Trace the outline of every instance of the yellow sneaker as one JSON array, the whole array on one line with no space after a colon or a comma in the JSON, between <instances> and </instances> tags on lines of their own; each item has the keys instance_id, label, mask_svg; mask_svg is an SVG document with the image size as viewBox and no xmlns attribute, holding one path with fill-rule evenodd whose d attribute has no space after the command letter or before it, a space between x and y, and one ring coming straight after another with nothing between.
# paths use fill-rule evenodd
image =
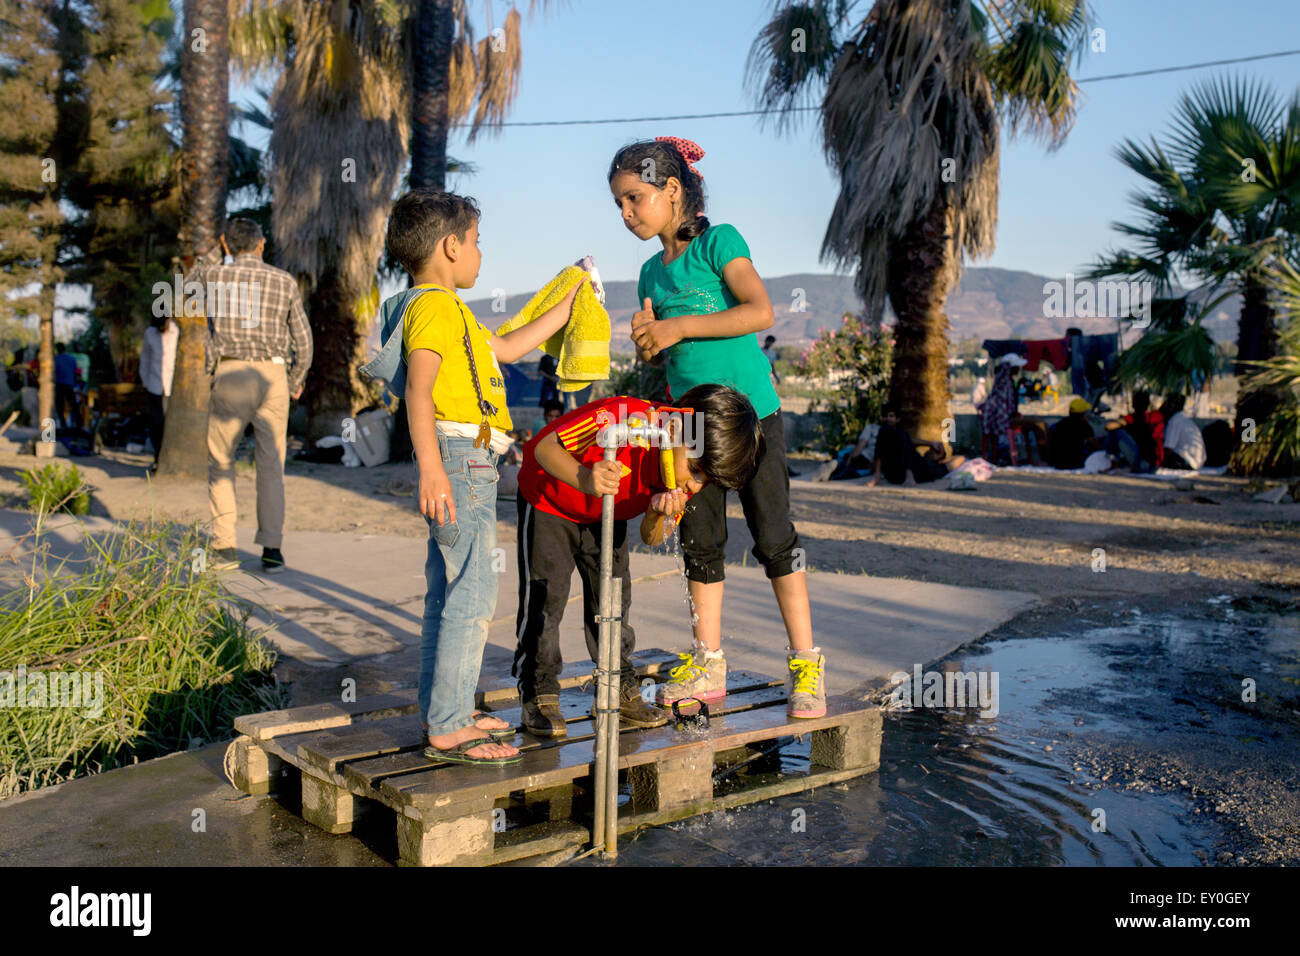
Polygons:
<instances>
[{"instance_id":1,"label":"yellow sneaker","mask_svg":"<svg viewBox=\"0 0 1300 956\"><path fill-rule=\"evenodd\" d=\"M824 716L826 712L826 699L824 674L825 668L824 656L814 650L793 652L788 655L788 667L786 685L788 701L787 712L789 716L799 718L814 718Z\"/></svg>"},{"instance_id":2,"label":"yellow sneaker","mask_svg":"<svg viewBox=\"0 0 1300 956\"><path fill-rule=\"evenodd\" d=\"M670 671L670 680L657 686L655 704L669 708L674 702L689 698L694 698L702 701L715 700L726 696L726 663L724 657L706 658L702 652L699 661L692 653L682 653L677 656L684 662Z\"/></svg>"}]
</instances>

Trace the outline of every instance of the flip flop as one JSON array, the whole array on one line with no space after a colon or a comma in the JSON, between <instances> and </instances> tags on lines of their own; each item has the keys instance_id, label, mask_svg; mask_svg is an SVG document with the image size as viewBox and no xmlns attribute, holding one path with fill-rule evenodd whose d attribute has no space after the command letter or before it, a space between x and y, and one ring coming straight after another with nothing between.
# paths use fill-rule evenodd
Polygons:
<instances>
[{"instance_id":1,"label":"flip flop","mask_svg":"<svg viewBox=\"0 0 1300 956\"><path fill-rule=\"evenodd\" d=\"M512 738L517 732L516 728L512 727L493 729L479 727L478 729L488 733L491 738L496 741ZM477 727L477 720L490 716L495 716L497 715L479 711L475 711L471 716ZM428 736L428 724L422 724L423 735L427 740Z\"/></svg>"},{"instance_id":2,"label":"flip flop","mask_svg":"<svg viewBox=\"0 0 1300 956\"><path fill-rule=\"evenodd\" d=\"M496 766L505 766L519 763L523 758L522 751L510 757L475 757L467 753L467 751L492 742L489 737L478 737L444 750L430 745L424 749L424 756L436 761L465 764Z\"/></svg>"}]
</instances>

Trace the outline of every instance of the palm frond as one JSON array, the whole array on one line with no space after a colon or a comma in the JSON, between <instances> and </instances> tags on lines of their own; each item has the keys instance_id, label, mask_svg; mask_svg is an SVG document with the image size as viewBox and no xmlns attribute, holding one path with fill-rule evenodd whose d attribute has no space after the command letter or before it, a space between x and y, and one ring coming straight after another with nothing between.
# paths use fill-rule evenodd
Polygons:
<instances>
[{"instance_id":1,"label":"palm frond","mask_svg":"<svg viewBox=\"0 0 1300 956\"><path fill-rule=\"evenodd\" d=\"M1078 86L1070 74L1072 64L1080 60L1092 26L1087 4L1082 0L986 0L993 14L989 18L998 28L985 53L985 69L993 85L997 101L1014 135L1024 130L1043 140L1051 150L1060 146L1074 124L1080 94Z\"/></svg>"},{"instance_id":2,"label":"palm frond","mask_svg":"<svg viewBox=\"0 0 1300 956\"><path fill-rule=\"evenodd\" d=\"M970 4L911 3L906 0L879 0L834 63L823 104L823 144L842 185L823 241L823 256L842 267L858 266L858 287L870 315L880 315L885 297L885 262L890 243L927 214L942 190L954 208L950 234L952 253L945 267L954 279L962 255L980 255L992 250L997 208L998 122L992 87L982 68L983 36L970 31Z\"/></svg>"},{"instance_id":3,"label":"palm frond","mask_svg":"<svg viewBox=\"0 0 1300 956\"><path fill-rule=\"evenodd\" d=\"M501 28L502 33L480 39L477 47L478 87L477 106L468 139L472 144L481 131L498 132L517 94L521 60L520 13L513 6Z\"/></svg>"},{"instance_id":4,"label":"palm frond","mask_svg":"<svg viewBox=\"0 0 1300 956\"><path fill-rule=\"evenodd\" d=\"M781 130L796 125L803 114L794 108L814 104L823 90L839 50L835 27L844 12L844 4L825 0L812 0L806 2L782 4L753 42L745 64L745 84L751 96L761 109L771 111L759 120Z\"/></svg>"}]
</instances>

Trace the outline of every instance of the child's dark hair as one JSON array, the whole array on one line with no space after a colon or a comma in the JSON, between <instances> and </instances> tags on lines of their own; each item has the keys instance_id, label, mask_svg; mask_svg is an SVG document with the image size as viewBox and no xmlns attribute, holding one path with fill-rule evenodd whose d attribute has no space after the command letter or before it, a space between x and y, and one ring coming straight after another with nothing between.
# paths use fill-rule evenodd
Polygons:
<instances>
[{"instance_id":1,"label":"child's dark hair","mask_svg":"<svg viewBox=\"0 0 1300 956\"><path fill-rule=\"evenodd\" d=\"M719 384L702 384L689 390L675 404L693 409L693 414L702 415L703 432L696 467L722 488L738 490L752 477L763 442L762 428L754 407L743 393Z\"/></svg>"},{"instance_id":2,"label":"child's dark hair","mask_svg":"<svg viewBox=\"0 0 1300 956\"><path fill-rule=\"evenodd\" d=\"M551 399L544 403L543 407L543 414L553 411L565 412L563 403L555 399Z\"/></svg>"},{"instance_id":3,"label":"child's dark hair","mask_svg":"<svg viewBox=\"0 0 1300 956\"><path fill-rule=\"evenodd\" d=\"M702 177L694 171L677 147L668 141L640 141L623 147L616 154L609 169L608 178L611 182L617 173L624 171L632 173L644 181L662 190L669 178L678 178L683 191L682 220L676 234L678 239L687 241L700 235L709 228L709 220L704 216L705 200Z\"/></svg>"},{"instance_id":4,"label":"child's dark hair","mask_svg":"<svg viewBox=\"0 0 1300 956\"><path fill-rule=\"evenodd\" d=\"M427 187L412 190L398 199L390 213L386 241L389 252L411 275L415 275L428 260L439 242L448 235L454 235L463 242L468 231L478 221L480 213L476 202L471 198Z\"/></svg>"}]
</instances>

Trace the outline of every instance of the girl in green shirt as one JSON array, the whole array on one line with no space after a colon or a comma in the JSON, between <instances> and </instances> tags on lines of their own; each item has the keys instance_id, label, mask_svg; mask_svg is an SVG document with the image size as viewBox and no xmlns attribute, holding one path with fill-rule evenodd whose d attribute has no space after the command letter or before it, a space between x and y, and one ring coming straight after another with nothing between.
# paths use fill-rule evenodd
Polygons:
<instances>
[{"instance_id":1,"label":"girl in green shirt","mask_svg":"<svg viewBox=\"0 0 1300 956\"><path fill-rule=\"evenodd\" d=\"M746 243L733 225L712 225L704 215L703 179L693 164L704 155L698 145L674 136L624 146L614 157L607 179L626 227L641 240L659 239L664 249L643 264L638 285L639 309L632 318L632 337L641 360L665 365L671 396L679 397L696 385L715 383L732 387L749 398L763 439L751 479L738 493L754 544L753 552L772 584L788 636L787 712L796 717L819 717L825 714L824 658L813 644L806 579L806 556L789 516L789 484L779 399L771 382L770 367L754 334L772 326L774 317L765 286L755 270ZM726 535L725 490L711 482L690 499L680 523L680 537L695 615L695 649L658 689L655 701L666 706L683 698L715 699L726 695L726 666L721 644L721 615Z\"/></svg>"}]
</instances>

